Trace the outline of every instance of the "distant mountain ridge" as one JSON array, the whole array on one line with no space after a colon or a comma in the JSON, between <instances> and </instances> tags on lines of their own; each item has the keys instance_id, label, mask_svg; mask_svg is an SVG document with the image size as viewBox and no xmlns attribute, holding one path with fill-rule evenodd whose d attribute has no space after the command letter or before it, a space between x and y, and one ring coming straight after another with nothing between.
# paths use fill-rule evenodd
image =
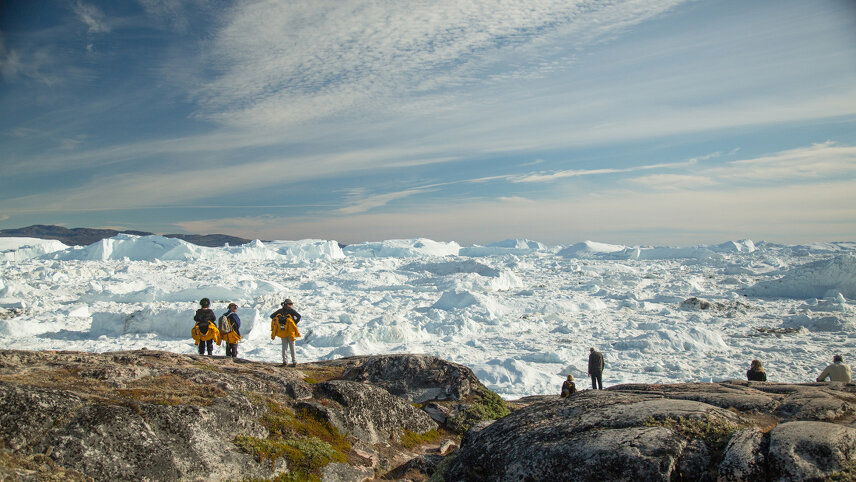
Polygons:
<instances>
[{"instance_id":1,"label":"distant mountain ridge","mask_svg":"<svg viewBox=\"0 0 856 482\"><path fill-rule=\"evenodd\" d=\"M77 228L68 228L52 225L34 225L26 227L0 230L0 237L26 237L58 240L68 245L75 245L84 246L121 234L128 234L142 236L153 235L154 233L132 230L125 230L119 231L111 229ZM207 234L203 235L191 234L165 234L164 237L180 239L199 246L216 247L222 246L227 243L234 245L246 244L252 240L223 234Z\"/></svg>"}]
</instances>

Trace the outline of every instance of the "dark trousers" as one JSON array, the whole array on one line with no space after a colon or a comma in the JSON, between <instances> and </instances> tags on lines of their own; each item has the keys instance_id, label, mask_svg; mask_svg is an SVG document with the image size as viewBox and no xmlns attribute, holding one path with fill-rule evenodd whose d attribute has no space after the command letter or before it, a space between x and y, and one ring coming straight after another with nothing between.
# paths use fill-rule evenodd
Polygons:
<instances>
[{"instance_id":1,"label":"dark trousers","mask_svg":"<svg viewBox=\"0 0 856 482\"><path fill-rule=\"evenodd\" d=\"M602 376L601 372L596 374L591 374L592 385L592 389L598 389L602 390L603 389L602 384Z\"/></svg>"},{"instance_id":2,"label":"dark trousers","mask_svg":"<svg viewBox=\"0 0 856 482\"><path fill-rule=\"evenodd\" d=\"M236 344L226 343L226 356L229 356L234 358L237 357L238 345L239 344Z\"/></svg>"},{"instance_id":3,"label":"dark trousers","mask_svg":"<svg viewBox=\"0 0 856 482\"><path fill-rule=\"evenodd\" d=\"M200 340L198 347L198 352L200 355L204 355L206 350L208 355L213 355L213 340L209 340L205 341Z\"/></svg>"}]
</instances>

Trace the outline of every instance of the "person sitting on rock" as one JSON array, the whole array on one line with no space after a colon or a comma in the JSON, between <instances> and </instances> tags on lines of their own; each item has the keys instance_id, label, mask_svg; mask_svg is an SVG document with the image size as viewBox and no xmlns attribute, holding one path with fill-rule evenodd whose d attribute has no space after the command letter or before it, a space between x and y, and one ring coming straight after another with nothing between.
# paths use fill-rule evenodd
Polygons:
<instances>
[{"instance_id":1,"label":"person sitting on rock","mask_svg":"<svg viewBox=\"0 0 856 482\"><path fill-rule=\"evenodd\" d=\"M282 355L283 365L287 365L287 347L290 348L291 357L292 361L291 366L296 366L296 360L294 344L296 338L302 337L297 328L297 324L301 320L301 316L293 307L293 300L287 299L281 304L282 308L269 315L272 320L271 325L271 339L273 340L278 337L282 338Z\"/></svg>"},{"instance_id":2,"label":"person sitting on rock","mask_svg":"<svg viewBox=\"0 0 856 482\"><path fill-rule=\"evenodd\" d=\"M237 357L238 344L241 338L240 330L241 322L237 312L238 305L234 303L228 304L228 311L221 316L218 328L221 334L221 338L226 342L226 355L233 358Z\"/></svg>"},{"instance_id":3,"label":"person sitting on rock","mask_svg":"<svg viewBox=\"0 0 856 482\"><path fill-rule=\"evenodd\" d=\"M822 382L829 378L831 382L837 382L852 383L852 374L850 366L843 363L843 356L836 354L833 358L833 363L825 368L816 380L818 382Z\"/></svg>"},{"instance_id":4,"label":"person sitting on rock","mask_svg":"<svg viewBox=\"0 0 856 482\"><path fill-rule=\"evenodd\" d=\"M576 392L576 389L573 375L568 374L566 379L563 383L561 390L561 397L565 398L569 397Z\"/></svg>"},{"instance_id":5,"label":"person sitting on rock","mask_svg":"<svg viewBox=\"0 0 856 482\"><path fill-rule=\"evenodd\" d=\"M197 310L194 319L196 323L192 330L191 334L198 348L198 353L203 356L206 351L210 357L213 353L213 344L215 341L219 347L221 342L219 330L215 324L216 318L214 312L210 308L210 301L207 297L200 300L201 308Z\"/></svg>"},{"instance_id":6,"label":"person sitting on rock","mask_svg":"<svg viewBox=\"0 0 856 482\"><path fill-rule=\"evenodd\" d=\"M750 367L746 374L748 381L767 381L767 378L765 370L762 364L759 360L756 359L751 361Z\"/></svg>"}]
</instances>

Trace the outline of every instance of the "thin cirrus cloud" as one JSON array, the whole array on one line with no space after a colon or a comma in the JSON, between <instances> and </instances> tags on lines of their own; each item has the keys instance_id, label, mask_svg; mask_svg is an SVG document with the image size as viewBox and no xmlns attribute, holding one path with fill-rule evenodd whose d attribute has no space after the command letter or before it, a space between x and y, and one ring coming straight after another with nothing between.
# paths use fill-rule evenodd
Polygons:
<instances>
[{"instance_id":1,"label":"thin cirrus cloud","mask_svg":"<svg viewBox=\"0 0 856 482\"><path fill-rule=\"evenodd\" d=\"M106 33L112 30L105 15L97 6L78 0L72 4L73 11L77 16L88 28L88 33Z\"/></svg>"},{"instance_id":2,"label":"thin cirrus cloud","mask_svg":"<svg viewBox=\"0 0 856 482\"><path fill-rule=\"evenodd\" d=\"M543 43L551 32L562 31L588 43L668 10L680 1L602 3L582 1L550 1L512 2L497 0L476 3L446 0L438 2L254 2L241 4L229 14L206 55L219 75L196 92L203 116L235 126L287 125L335 115L369 102L376 109L402 109L402 94L423 93L419 101L423 108L435 92L476 82L475 71L488 68L508 50L530 49L536 60L554 47Z\"/></svg>"},{"instance_id":3,"label":"thin cirrus cloud","mask_svg":"<svg viewBox=\"0 0 856 482\"><path fill-rule=\"evenodd\" d=\"M697 162L697 159L691 159L684 162L670 163L636 166L629 168L611 168L580 170L564 170L552 173L542 173L530 174L522 176L509 176L510 182L524 183L547 182L553 181L565 178L594 175L624 173L645 170L679 168L691 166Z\"/></svg>"},{"instance_id":4,"label":"thin cirrus cloud","mask_svg":"<svg viewBox=\"0 0 856 482\"><path fill-rule=\"evenodd\" d=\"M514 212L520 220L544 222L544 232L562 229L560 218L537 210L569 209L583 192L595 197L617 197L663 210L665 198L686 204L691 195L752 195L750 188L852 182L856 137L846 131L856 114L856 70L853 25L840 2L730 3L671 0L399 1L321 0L210 2L206 0L137 0L137 5L96 0L70 0L49 18L33 19L0 44L0 68L10 91L0 102L18 120L2 122L3 213L58 213L30 218L13 214L14 221L60 222L75 218L75 211L150 208L163 215L161 222L201 227L214 213L190 211L219 205L209 191L188 189L187 182L203 178L211 193L233 186L241 191L240 205L229 211L263 219L302 194L312 205L287 207L311 238L332 231L342 218L359 219L376 228L396 219L401 225L378 231L401 236L427 235L418 224L430 219L463 229L472 226L489 237L485 219L502 224L504 212ZM627 224L620 202L588 202L597 219ZM453 202L465 223L434 211L422 217L423 208L445 209ZM533 237L542 227L531 224L520 228ZM272 200L270 187L293 194ZM751 153L737 157L737 145Z\"/></svg>"},{"instance_id":5,"label":"thin cirrus cloud","mask_svg":"<svg viewBox=\"0 0 856 482\"><path fill-rule=\"evenodd\" d=\"M658 174L633 178L629 182L652 189L673 190L715 187L728 190L737 185L752 184L822 182L832 180L856 180L856 146L843 145L832 141L827 141L809 146L786 150L755 158L730 161L721 166L698 169L693 174Z\"/></svg>"},{"instance_id":6,"label":"thin cirrus cloud","mask_svg":"<svg viewBox=\"0 0 856 482\"><path fill-rule=\"evenodd\" d=\"M803 196L795 196L791 186L739 187L729 191L652 191L644 192L612 191L568 199L552 199L536 200L518 197L507 197L500 200L457 203L452 210L445 204L423 203L416 211L383 213L368 212L336 217L268 216L217 219L216 226L247 237L260 236L266 239L277 239L283 234L279 226L288 226L289 237L322 237L347 243L405 237L416 231L426 238L464 242L480 242L519 236L522 231L528 237L550 243L568 243L565 231L556 231L555 225L574 231L574 239L598 239L606 242L683 244L708 243L713 239L735 239L752 235L756 239L783 238L804 242L816 240L819 231L841 238L851 232L856 210L851 202L853 185L847 182L828 182L806 186ZM189 220L176 224L190 232L204 232L213 222ZM704 213L704 224L700 225L700 213Z\"/></svg>"}]
</instances>

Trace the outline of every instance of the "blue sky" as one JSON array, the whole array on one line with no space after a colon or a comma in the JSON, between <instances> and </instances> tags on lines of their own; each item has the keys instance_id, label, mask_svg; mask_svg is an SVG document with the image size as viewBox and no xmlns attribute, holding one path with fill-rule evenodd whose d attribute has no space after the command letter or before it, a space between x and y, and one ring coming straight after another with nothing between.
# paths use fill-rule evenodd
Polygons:
<instances>
[{"instance_id":1,"label":"blue sky","mask_svg":"<svg viewBox=\"0 0 856 482\"><path fill-rule=\"evenodd\" d=\"M130 228L161 232L225 233L263 239L325 238L344 242L419 237L479 244L518 236L556 244L590 240L628 244L697 244L744 238L782 242L856 240L856 3L849 1L717 1L644 0L610 1L488 0L476 1L219 1L197 0L78 1L4 0L0 6L0 229L38 224Z\"/></svg>"}]
</instances>

